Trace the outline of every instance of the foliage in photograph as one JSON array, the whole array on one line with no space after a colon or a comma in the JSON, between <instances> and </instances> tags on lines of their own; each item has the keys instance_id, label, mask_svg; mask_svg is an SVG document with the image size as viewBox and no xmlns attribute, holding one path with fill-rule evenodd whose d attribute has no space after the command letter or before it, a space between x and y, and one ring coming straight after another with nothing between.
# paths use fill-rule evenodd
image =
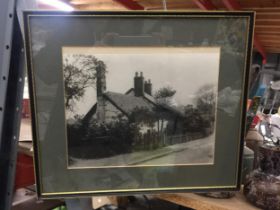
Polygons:
<instances>
[{"instance_id":1,"label":"foliage in photograph","mask_svg":"<svg viewBox=\"0 0 280 210\"><path fill-rule=\"evenodd\" d=\"M176 89L170 86L163 86L154 91L152 89L152 84L151 80L145 80L143 72L135 72L133 80L134 86L125 93L119 93L106 90L106 75L108 71L105 63L92 55L74 55L64 58L63 71L64 71L65 99L65 106L67 112L75 113L76 104L84 95L88 87L94 87L97 97L97 101L88 111L85 115L75 115L67 121L68 146L70 163L74 158L93 159L103 158L140 151L153 151L168 146L187 142L206 137L212 134L214 130L216 98L215 86L210 83L198 88L196 96L193 100L193 103L178 106L174 101L177 91Z\"/></svg>"}]
</instances>

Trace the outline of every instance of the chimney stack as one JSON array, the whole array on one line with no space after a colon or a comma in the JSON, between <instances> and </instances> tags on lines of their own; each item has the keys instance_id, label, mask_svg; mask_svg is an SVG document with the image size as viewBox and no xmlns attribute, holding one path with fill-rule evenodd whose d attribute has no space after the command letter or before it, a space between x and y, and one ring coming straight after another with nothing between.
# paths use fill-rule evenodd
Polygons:
<instances>
[{"instance_id":1,"label":"chimney stack","mask_svg":"<svg viewBox=\"0 0 280 210\"><path fill-rule=\"evenodd\" d=\"M148 95L152 96L152 86L150 78L148 81L145 81L144 88L145 93L150 94Z\"/></svg>"},{"instance_id":2,"label":"chimney stack","mask_svg":"<svg viewBox=\"0 0 280 210\"><path fill-rule=\"evenodd\" d=\"M99 97L103 95L103 94L106 90L106 83L105 70L104 70L100 67L98 66L96 69L96 85L97 97Z\"/></svg>"},{"instance_id":3,"label":"chimney stack","mask_svg":"<svg viewBox=\"0 0 280 210\"><path fill-rule=\"evenodd\" d=\"M140 72L140 76L138 76L138 72L135 73L134 82L134 89L135 95L136 97L143 96L144 96L144 79L143 74L144 73Z\"/></svg>"}]
</instances>

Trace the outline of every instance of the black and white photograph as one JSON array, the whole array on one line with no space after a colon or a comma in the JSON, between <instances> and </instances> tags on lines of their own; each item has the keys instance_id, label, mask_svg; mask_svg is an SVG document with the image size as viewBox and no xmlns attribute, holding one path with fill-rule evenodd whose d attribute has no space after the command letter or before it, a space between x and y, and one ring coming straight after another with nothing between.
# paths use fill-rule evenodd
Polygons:
<instances>
[{"instance_id":1,"label":"black and white photograph","mask_svg":"<svg viewBox=\"0 0 280 210\"><path fill-rule=\"evenodd\" d=\"M220 54L220 48L216 47L110 47L66 47L62 48L63 63L64 95L67 138L67 146L68 169L81 168L120 167L184 165L214 164L215 134Z\"/></svg>"}]
</instances>

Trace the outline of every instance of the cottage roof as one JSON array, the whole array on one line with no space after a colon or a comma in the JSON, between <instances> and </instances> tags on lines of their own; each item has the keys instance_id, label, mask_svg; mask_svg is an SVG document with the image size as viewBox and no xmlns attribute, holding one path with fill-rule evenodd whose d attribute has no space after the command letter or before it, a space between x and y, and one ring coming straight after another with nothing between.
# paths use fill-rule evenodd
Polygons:
<instances>
[{"instance_id":1,"label":"cottage roof","mask_svg":"<svg viewBox=\"0 0 280 210\"><path fill-rule=\"evenodd\" d=\"M136 97L132 95L128 95L107 91L109 92L104 93L104 97L105 97L115 106L123 112L128 115L134 110L137 108L143 108L148 110L151 111L155 108L155 104L154 104L147 100L143 97Z\"/></svg>"},{"instance_id":2,"label":"cottage roof","mask_svg":"<svg viewBox=\"0 0 280 210\"><path fill-rule=\"evenodd\" d=\"M157 102L154 97L146 93L145 92L143 98L156 106L162 110L168 111L179 116L184 117L184 114L182 110L180 110L173 106L170 106L166 104ZM131 93L134 93L134 88L132 88L126 92L126 94L130 94L131 96Z\"/></svg>"},{"instance_id":3,"label":"cottage roof","mask_svg":"<svg viewBox=\"0 0 280 210\"><path fill-rule=\"evenodd\" d=\"M140 97L137 97L133 95L129 94L123 94L108 91L108 92L104 93L104 97L105 97L115 106L121 111L125 114L128 115L134 110L138 108L150 110L148 111L156 111L154 110L169 112L181 117L183 117L183 113L179 110L174 107L169 106L164 104L161 104L157 103L153 97L145 93L144 92L144 96Z\"/></svg>"},{"instance_id":4,"label":"cottage roof","mask_svg":"<svg viewBox=\"0 0 280 210\"><path fill-rule=\"evenodd\" d=\"M164 104L157 103L155 99L151 96L145 93L144 94L143 96L139 97L134 96L133 91L134 93L134 89L132 88L124 94L108 91L104 93L103 94L104 99L105 98L124 114L128 116L137 108L142 109L146 109L150 111L154 111L165 112L163 113L174 115L178 117L184 117L183 113L179 110L174 107L169 106ZM97 109L97 104L95 104L84 117L84 120L87 121L96 113Z\"/></svg>"}]
</instances>

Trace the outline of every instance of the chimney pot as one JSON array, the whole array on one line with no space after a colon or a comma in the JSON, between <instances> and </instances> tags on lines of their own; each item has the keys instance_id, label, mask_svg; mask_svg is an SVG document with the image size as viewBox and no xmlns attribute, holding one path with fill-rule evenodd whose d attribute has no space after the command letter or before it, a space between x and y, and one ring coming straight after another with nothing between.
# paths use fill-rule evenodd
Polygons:
<instances>
[{"instance_id":1,"label":"chimney pot","mask_svg":"<svg viewBox=\"0 0 280 210\"><path fill-rule=\"evenodd\" d=\"M144 85L144 89L145 93L146 93L152 96L152 86L150 78L147 83L147 80Z\"/></svg>"},{"instance_id":2,"label":"chimney pot","mask_svg":"<svg viewBox=\"0 0 280 210\"><path fill-rule=\"evenodd\" d=\"M134 89L135 95L136 97L143 96L144 94L144 79L142 71L140 74L140 78L138 75L138 72L136 72L136 76L134 78Z\"/></svg>"}]
</instances>

